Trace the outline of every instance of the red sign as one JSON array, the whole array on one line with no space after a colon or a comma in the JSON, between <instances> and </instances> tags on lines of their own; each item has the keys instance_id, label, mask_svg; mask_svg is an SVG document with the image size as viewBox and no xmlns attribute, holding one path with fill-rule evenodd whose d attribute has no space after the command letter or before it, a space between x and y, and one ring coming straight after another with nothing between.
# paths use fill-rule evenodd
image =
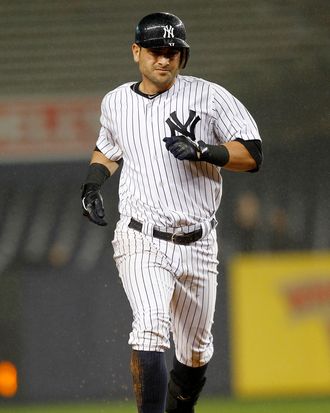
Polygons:
<instances>
[{"instance_id":1,"label":"red sign","mask_svg":"<svg viewBox=\"0 0 330 413\"><path fill-rule=\"evenodd\" d=\"M90 155L95 145L100 126L99 122L101 97L75 97L32 98L20 99L10 99L6 101L0 101L0 160L5 162L25 160L24 161L66 159L84 159Z\"/></svg>"}]
</instances>

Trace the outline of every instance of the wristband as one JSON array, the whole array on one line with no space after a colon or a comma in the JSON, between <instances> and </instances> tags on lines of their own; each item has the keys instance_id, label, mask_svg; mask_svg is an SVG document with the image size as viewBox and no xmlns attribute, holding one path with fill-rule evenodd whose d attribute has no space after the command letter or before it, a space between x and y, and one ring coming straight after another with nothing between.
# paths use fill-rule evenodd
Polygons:
<instances>
[{"instance_id":1,"label":"wristband","mask_svg":"<svg viewBox=\"0 0 330 413\"><path fill-rule=\"evenodd\" d=\"M209 145L202 141L198 141L199 147L199 151L200 153L199 160L208 162L221 167L226 165L228 162L230 157L228 149L223 145Z\"/></svg>"},{"instance_id":2,"label":"wristband","mask_svg":"<svg viewBox=\"0 0 330 413\"><path fill-rule=\"evenodd\" d=\"M98 163L93 163L89 165L88 173L85 182L85 184L89 183L98 185L100 188L106 180L110 177L110 172L106 166L102 164Z\"/></svg>"}]
</instances>

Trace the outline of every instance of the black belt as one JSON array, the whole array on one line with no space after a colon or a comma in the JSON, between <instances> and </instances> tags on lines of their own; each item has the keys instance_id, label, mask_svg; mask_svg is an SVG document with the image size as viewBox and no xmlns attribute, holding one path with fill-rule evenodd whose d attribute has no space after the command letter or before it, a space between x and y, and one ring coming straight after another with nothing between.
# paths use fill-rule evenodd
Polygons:
<instances>
[{"instance_id":1,"label":"black belt","mask_svg":"<svg viewBox=\"0 0 330 413\"><path fill-rule=\"evenodd\" d=\"M202 232L202 228L188 233L179 232L171 233L165 232L153 229L153 236L156 238L161 239L166 241L170 241L176 244L187 245L194 242L198 241L202 237L203 233ZM142 232L143 223L137 221L132 217L128 225L129 228ZM212 229L215 225L215 221L214 219L211 221Z\"/></svg>"}]
</instances>

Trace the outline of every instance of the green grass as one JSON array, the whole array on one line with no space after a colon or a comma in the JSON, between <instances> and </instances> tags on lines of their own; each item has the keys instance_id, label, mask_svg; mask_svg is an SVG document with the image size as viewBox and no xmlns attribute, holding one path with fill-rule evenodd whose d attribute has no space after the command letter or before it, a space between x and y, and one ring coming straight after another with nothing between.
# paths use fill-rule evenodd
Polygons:
<instances>
[{"instance_id":1,"label":"green grass","mask_svg":"<svg viewBox=\"0 0 330 413\"><path fill-rule=\"evenodd\" d=\"M201 400L196 407L196 413L326 413L330 412L330 398L308 399L276 400L236 400L229 398L218 398L216 399ZM23 405L17 404L8 404L0 406L0 413L118 413L136 413L137 411L133 403L131 402L86 403L68 404L50 404L46 405L38 404Z\"/></svg>"}]
</instances>

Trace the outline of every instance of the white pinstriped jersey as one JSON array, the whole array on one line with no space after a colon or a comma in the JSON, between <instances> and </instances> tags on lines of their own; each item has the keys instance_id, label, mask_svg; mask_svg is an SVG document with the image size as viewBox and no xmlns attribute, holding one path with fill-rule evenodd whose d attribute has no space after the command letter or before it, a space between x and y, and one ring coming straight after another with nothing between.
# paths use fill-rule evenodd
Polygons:
<instances>
[{"instance_id":1,"label":"white pinstriped jersey","mask_svg":"<svg viewBox=\"0 0 330 413\"><path fill-rule=\"evenodd\" d=\"M108 93L102 101L101 128L97 142L97 146L106 157L115 161L123 159L123 168L121 174L119 189L119 211L122 216L133 217L142 222L148 222L159 227L179 227L197 224L210 219L214 216L220 204L222 192L222 180L219 167L203 162L179 161L166 148L162 139L174 133L179 134L184 130L191 134L192 139L201 140L209 144L219 144L240 138L245 140L260 139L257 125L248 111L241 102L221 86L199 78L179 75L171 88L151 99L135 92L132 88L132 82L123 85Z\"/></svg>"}]
</instances>

